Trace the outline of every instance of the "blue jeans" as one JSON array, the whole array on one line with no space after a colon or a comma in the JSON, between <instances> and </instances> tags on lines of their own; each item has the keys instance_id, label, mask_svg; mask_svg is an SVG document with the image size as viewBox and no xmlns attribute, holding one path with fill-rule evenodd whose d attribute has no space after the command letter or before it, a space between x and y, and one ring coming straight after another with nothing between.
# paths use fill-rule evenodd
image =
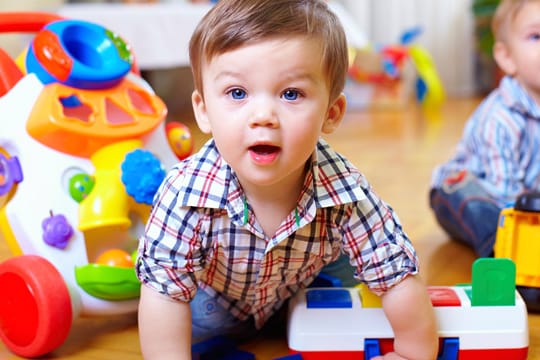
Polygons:
<instances>
[{"instance_id":1,"label":"blue jeans","mask_svg":"<svg viewBox=\"0 0 540 360\"><path fill-rule=\"evenodd\" d=\"M472 248L478 257L492 257L498 223L498 219L501 209L477 180L469 174L460 181L452 184L446 184L442 187L431 189L429 197L431 207L439 224L452 238L461 242Z\"/></svg>"},{"instance_id":2,"label":"blue jeans","mask_svg":"<svg viewBox=\"0 0 540 360\"><path fill-rule=\"evenodd\" d=\"M252 318L243 322L230 314L230 312L217 302L216 299L199 289L196 295L190 304L192 316L192 343L197 343L216 336L226 336L236 340L247 340L257 332Z\"/></svg>"},{"instance_id":3,"label":"blue jeans","mask_svg":"<svg viewBox=\"0 0 540 360\"><path fill-rule=\"evenodd\" d=\"M190 304L192 316L192 344L217 336L224 336L241 341L248 340L257 334L253 319L250 317L247 321L242 321L236 318L225 308L217 302L214 298L200 289ZM339 258L325 267L320 271L339 280L343 286L353 286L358 283L353 279L354 269L349 263L348 256L343 255ZM281 316L279 314L274 316Z\"/></svg>"}]
</instances>

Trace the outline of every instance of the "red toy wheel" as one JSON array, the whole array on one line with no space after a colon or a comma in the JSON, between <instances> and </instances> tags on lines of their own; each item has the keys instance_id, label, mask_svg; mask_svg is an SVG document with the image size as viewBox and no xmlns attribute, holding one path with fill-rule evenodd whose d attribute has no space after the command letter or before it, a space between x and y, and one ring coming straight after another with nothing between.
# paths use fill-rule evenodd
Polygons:
<instances>
[{"instance_id":1,"label":"red toy wheel","mask_svg":"<svg viewBox=\"0 0 540 360\"><path fill-rule=\"evenodd\" d=\"M43 355L59 347L65 340L69 332L72 321L72 311L70 297L67 287L60 273L49 261L41 257L32 255L25 255L9 259L0 264L0 338L11 351L23 357L35 357Z\"/></svg>"}]
</instances>

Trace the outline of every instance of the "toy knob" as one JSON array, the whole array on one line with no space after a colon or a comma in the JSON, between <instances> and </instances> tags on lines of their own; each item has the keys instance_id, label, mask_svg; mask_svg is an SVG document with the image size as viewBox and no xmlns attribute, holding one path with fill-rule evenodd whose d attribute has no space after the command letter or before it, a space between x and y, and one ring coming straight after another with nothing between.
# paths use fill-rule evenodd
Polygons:
<instances>
[{"instance_id":1,"label":"toy knob","mask_svg":"<svg viewBox=\"0 0 540 360\"><path fill-rule=\"evenodd\" d=\"M135 199L138 203L142 203L150 205L152 204L153 197L165 176L165 172L161 165L161 162L151 152L144 150L139 149L127 154L122 166L122 182L124 183L127 193Z\"/></svg>"},{"instance_id":2,"label":"toy knob","mask_svg":"<svg viewBox=\"0 0 540 360\"><path fill-rule=\"evenodd\" d=\"M53 215L51 211L50 217L45 218L42 222L43 235L43 239L47 244L58 248L63 249L67 246L69 240L73 234L73 228L68 222L65 216L60 214L58 215Z\"/></svg>"}]
</instances>

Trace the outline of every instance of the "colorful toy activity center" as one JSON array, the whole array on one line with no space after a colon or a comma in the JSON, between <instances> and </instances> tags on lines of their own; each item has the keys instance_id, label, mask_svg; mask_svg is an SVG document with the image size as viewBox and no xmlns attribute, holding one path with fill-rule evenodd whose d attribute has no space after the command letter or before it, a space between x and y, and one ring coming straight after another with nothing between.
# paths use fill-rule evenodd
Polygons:
<instances>
[{"instance_id":1,"label":"colorful toy activity center","mask_svg":"<svg viewBox=\"0 0 540 360\"><path fill-rule=\"evenodd\" d=\"M103 316L137 311L140 288L134 269L137 241L149 213L152 199L168 168L193 151L189 129L180 123L165 123L167 110L163 102L139 75L132 51L120 36L96 24L83 21L63 19L55 15L43 13L0 13L0 32L30 32L36 35L20 57L14 60L0 49L0 202L0 240L6 242L14 256L0 264L0 338L7 348L19 356L28 357L41 356L59 347L67 337L74 319L80 316Z\"/></svg>"},{"instance_id":2,"label":"colorful toy activity center","mask_svg":"<svg viewBox=\"0 0 540 360\"><path fill-rule=\"evenodd\" d=\"M438 360L526 360L528 351L528 322L526 305L515 287L515 264L509 259L478 259L473 265L472 284L457 286L433 286L428 288L438 321L440 341ZM342 360L367 359L392 351L393 345L393 332L382 310L379 298L362 288L329 288L309 288L299 294L291 300L289 309L288 330L288 345L291 353L301 355L302 360L317 360L338 359Z\"/></svg>"}]
</instances>

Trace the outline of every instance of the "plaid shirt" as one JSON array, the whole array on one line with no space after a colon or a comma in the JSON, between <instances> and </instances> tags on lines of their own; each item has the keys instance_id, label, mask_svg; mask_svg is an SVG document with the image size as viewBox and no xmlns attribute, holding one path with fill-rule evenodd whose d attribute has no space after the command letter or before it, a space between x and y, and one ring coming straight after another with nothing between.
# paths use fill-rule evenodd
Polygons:
<instances>
[{"instance_id":1,"label":"plaid shirt","mask_svg":"<svg viewBox=\"0 0 540 360\"><path fill-rule=\"evenodd\" d=\"M381 294L410 274L417 274L418 260L414 249L393 210L379 198L359 171L321 139L313 156L296 211L291 211L272 237L267 237L248 206L248 222L244 223L244 193L234 172L219 154L212 139L200 151L171 169L155 196L153 208L140 242L137 272L139 279L148 286L179 301L189 302L199 288L213 296L236 317L243 320L252 315L259 328L289 297L310 284L324 266L337 259L342 252L347 253L356 269L356 278L364 282L376 293Z\"/></svg>"},{"instance_id":2,"label":"plaid shirt","mask_svg":"<svg viewBox=\"0 0 540 360\"><path fill-rule=\"evenodd\" d=\"M432 187L442 187L445 179L463 170L467 170L478 179L500 207L504 207L515 202L516 196L525 191L540 190L540 107L527 93L525 89L513 78L508 76L503 78L498 88L493 91L479 106L466 124L462 138L457 145L455 153L452 158L445 163L435 168L432 178Z\"/></svg>"}]
</instances>

